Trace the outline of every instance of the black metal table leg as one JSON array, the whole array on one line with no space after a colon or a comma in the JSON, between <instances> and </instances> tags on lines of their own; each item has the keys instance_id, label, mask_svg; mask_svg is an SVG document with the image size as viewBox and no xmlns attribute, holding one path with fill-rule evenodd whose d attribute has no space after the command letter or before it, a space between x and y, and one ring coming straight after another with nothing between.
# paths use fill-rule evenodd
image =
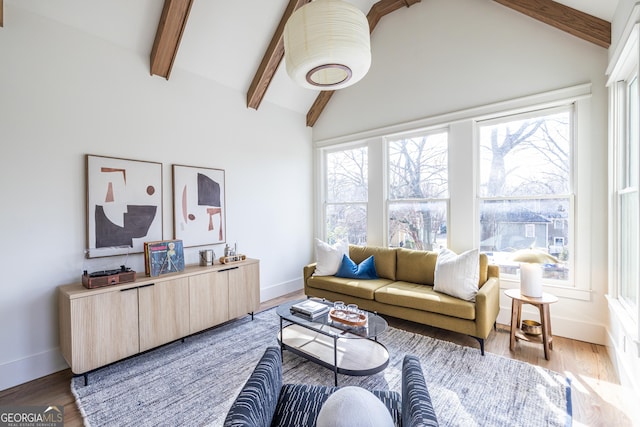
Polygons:
<instances>
[{"instance_id":1,"label":"black metal table leg","mask_svg":"<svg viewBox=\"0 0 640 427\"><path fill-rule=\"evenodd\" d=\"M338 385L338 376L337 357L337 336L335 335L333 336L334 344L334 383L337 388Z\"/></svg>"},{"instance_id":2,"label":"black metal table leg","mask_svg":"<svg viewBox=\"0 0 640 427\"><path fill-rule=\"evenodd\" d=\"M283 329L283 319L284 318L280 317L280 341L281 357L283 357L284 348Z\"/></svg>"}]
</instances>

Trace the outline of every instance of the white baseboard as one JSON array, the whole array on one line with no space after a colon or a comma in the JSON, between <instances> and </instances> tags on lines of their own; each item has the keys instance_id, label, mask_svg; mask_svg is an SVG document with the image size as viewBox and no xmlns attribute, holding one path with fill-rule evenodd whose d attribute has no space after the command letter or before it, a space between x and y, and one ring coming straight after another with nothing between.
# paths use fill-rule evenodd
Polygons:
<instances>
[{"instance_id":1,"label":"white baseboard","mask_svg":"<svg viewBox=\"0 0 640 427\"><path fill-rule=\"evenodd\" d=\"M59 348L56 348L51 350L47 351L17 360L5 363L0 365L0 390L4 390L68 368L68 366L61 354ZM54 405L57 402L49 402Z\"/></svg>"},{"instance_id":2,"label":"white baseboard","mask_svg":"<svg viewBox=\"0 0 640 427\"><path fill-rule=\"evenodd\" d=\"M604 345L608 345L607 332L605 325L590 322L578 321L571 319L552 315L551 313L552 333L553 335L596 344ZM511 307L501 307L497 320L497 324L510 325L511 321ZM537 311L531 311L531 316L526 315L530 313L523 308L523 319L530 318L537 321Z\"/></svg>"},{"instance_id":3,"label":"white baseboard","mask_svg":"<svg viewBox=\"0 0 640 427\"><path fill-rule=\"evenodd\" d=\"M296 279L278 284L265 288L261 288L260 297L261 302L267 301L287 294L293 292L303 289L303 280L301 277Z\"/></svg>"}]
</instances>

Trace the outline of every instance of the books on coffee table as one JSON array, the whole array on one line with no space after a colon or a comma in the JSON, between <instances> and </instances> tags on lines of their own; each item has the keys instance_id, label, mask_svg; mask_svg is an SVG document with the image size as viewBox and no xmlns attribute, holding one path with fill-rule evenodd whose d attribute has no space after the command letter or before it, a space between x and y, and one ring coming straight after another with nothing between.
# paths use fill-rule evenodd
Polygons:
<instances>
[{"instance_id":1,"label":"books on coffee table","mask_svg":"<svg viewBox=\"0 0 640 427\"><path fill-rule=\"evenodd\" d=\"M307 299L291 306L291 312L302 316L311 320L316 319L328 313L330 308L328 305L309 299Z\"/></svg>"}]
</instances>

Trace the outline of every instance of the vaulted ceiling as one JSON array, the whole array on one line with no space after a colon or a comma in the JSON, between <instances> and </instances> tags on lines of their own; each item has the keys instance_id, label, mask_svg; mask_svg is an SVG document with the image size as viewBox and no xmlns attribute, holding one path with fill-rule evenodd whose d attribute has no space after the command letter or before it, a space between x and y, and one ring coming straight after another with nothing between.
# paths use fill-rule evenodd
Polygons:
<instances>
[{"instance_id":1,"label":"vaulted ceiling","mask_svg":"<svg viewBox=\"0 0 640 427\"><path fill-rule=\"evenodd\" d=\"M497 2L564 31L607 49L611 43L611 26L609 22L581 11L551 0L494 0ZM165 0L164 6L151 54L151 73L168 78L180 44L180 40L188 19L193 0ZM290 0L269 43L247 93L247 106L254 109L258 108L284 56L283 35L285 24L293 12L311 0ZM409 7L422 0L379 0L371 6L367 14L371 33L385 15L403 7ZM307 113L307 126L313 126L331 98L333 91L321 91Z\"/></svg>"},{"instance_id":2,"label":"vaulted ceiling","mask_svg":"<svg viewBox=\"0 0 640 427\"><path fill-rule=\"evenodd\" d=\"M77 28L135 51L151 53L150 74L169 78L174 65L246 93L247 107L258 109L263 99L293 110L307 113L307 124L312 127L330 100L332 92L299 88L289 80L283 67L279 67L283 58L283 27L289 15L310 0L274 0L253 2L250 8L243 2L176 0L138 0L111 0L97 3L84 0L58 0L54 2L38 0L0 0L0 26L9 27L10 16L5 13L3 4L22 8ZM607 49L611 42L611 22L618 0L492 0L500 4ZM430 7L427 0L348 0L368 15L371 31L384 23L384 16L397 10L409 7Z\"/></svg>"}]
</instances>

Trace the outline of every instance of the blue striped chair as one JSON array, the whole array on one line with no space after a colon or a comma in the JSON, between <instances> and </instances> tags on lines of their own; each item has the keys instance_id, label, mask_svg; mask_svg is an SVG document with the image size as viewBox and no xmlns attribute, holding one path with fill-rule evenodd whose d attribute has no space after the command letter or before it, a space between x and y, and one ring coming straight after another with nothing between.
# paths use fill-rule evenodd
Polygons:
<instances>
[{"instance_id":1,"label":"blue striped chair","mask_svg":"<svg viewBox=\"0 0 640 427\"><path fill-rule=\"evenodd\" d=\"M224 427L264 427L277 426L314 427L320 409L329 396L338 389L337 387L301 384L282 384L281 350L277 347L268 347L265 352L229 410L224 423ZM397 427L429 427L438 425L419 361L415 356L407 355L403 361L402 386L402 396L396 392L385 390L371 390L387 407Z\"/></svg>"}]
</instances>

